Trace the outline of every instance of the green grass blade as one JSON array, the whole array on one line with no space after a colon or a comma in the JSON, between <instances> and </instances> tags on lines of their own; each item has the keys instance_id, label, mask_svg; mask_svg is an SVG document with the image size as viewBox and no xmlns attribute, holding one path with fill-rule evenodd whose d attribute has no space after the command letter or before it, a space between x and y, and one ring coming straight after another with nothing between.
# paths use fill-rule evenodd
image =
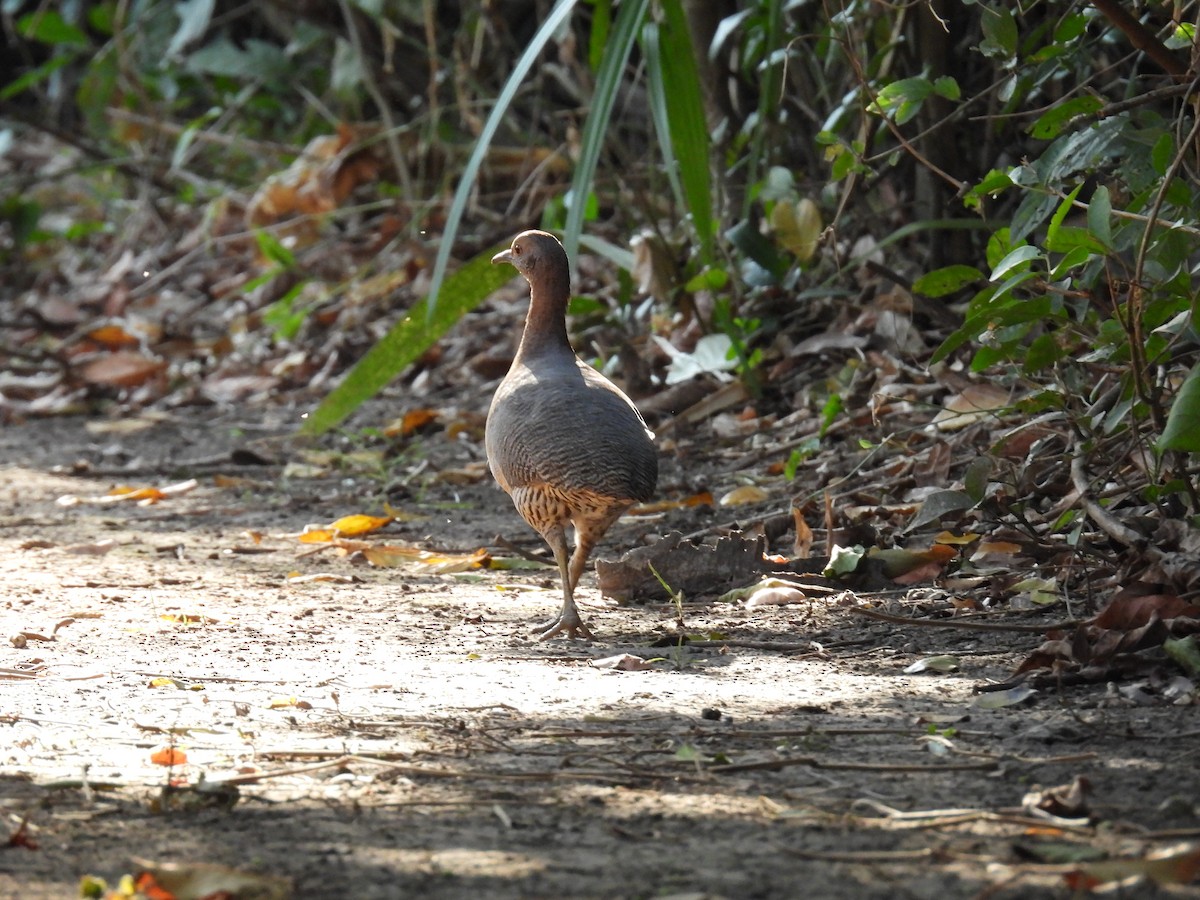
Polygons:
<instances>
[{"instance_id":1,"label":"green grass blade","mask_svg":"<svg viewBox=\"0 0 1200 900\"><path fill-rule=\"evenodd\" d=\"M350 371L343 380L306 419L301 429L306 434L321 435L339 424L427 350L466 313L515 276L512 267L491 265L491 257L508 244L504 242L475 257L446 279L443 285L443 302L435 309L428 309L428 300L419 301Z\"/></svg>"},{"instance_id":2,"label":"green grass blade","mask_svg":"<svg viewBox=\"0 0 1200 900\"><path fill-rule=\"evenodd\" d=\"M664 83L661 44L658 24L652 21L646 23L643 29L641 42L646 63L650 108L669 183L676 201L680 208L687 207L675 162L676 158L671 138L666 87Z\"/></svg>"},{"instance_id":3,"label":"green grass blade","mask_svg":"<svg viewBox=\"0 0 1200 900\"><path fill-rule=\"evenodd\" d=\"M649 4L649 0L627 0L620 4L596 78L596 84L582 136L579 157L573 178L571 190L573 201L567 212L563 242L573 269L577 253L586 207L586 198L591 189L600 153L607 134L611 115L625 66Z\"/></svg>"},{"instance_id":4,"label":"green grass blade","mask_svg":"<svg viewBox=\"0 0 1200 900\"><path fill-rule=\"evenodd\" d=\"M464 211L491 142L528 72L537 61L545 47L550 43L561 24L571 13L577 0L558 0L516 64L488 117L463 170L449 211L431 276L430 290L426 303L426 315L433 316L445 279L451 252Z\"/></svg>"},{"instance_id":5,"label":"green grass blade","mask_svg":"<svg viewBox=\"0 0 1200 900\"><path fill-rule=\"evenodd\" d=\"M712 202L710 163L710 138L700 87L700 80L684 11L680 0L660 0L665 17L659 29L660 55L665 96L671 98L666 110L672 145L693 226L700 241L702 257L708 261L716 228Z\"/></svg>"}]
</instances>

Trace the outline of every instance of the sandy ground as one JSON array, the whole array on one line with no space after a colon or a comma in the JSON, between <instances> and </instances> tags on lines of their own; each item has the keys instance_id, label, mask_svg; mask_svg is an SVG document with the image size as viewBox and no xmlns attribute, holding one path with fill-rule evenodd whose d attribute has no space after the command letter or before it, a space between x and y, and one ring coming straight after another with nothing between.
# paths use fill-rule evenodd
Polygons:
<instances>
[{"instance_id":1,"label":"sandy ground","mask_svg":"<svg viewBox=\"0 0 1200 900\"><path fill-rule=\"evenodd\" d=\"M350 513L376 513L382 495L416 517L370 539L459 554L485 547L509 557L496 535L535 551L539 543L488 479L459 486L414 477L403 490L356 474L285 470L286 449L273 467L221 463L222 454L253 439L232 420L214 412L177 416L133 435L90 434L83 420L64 419L4 428L0 445L0 802L14 845L0 851L0 897L77 897L82 875L115 880L149 862L233 866L294 897L1059 897L1082 858L1141 858L1199 836L1196 707L1135 703L1102 686L1041 693L1012 708L981 709L976 686L1006 678L1037 635L897 626L852 615L843 600L754 609L701 597L682 608L689 647L651 646L678 633L672 605L617 607L600 599L591 573L579 593L598 642L531 641L529 625L548 616L561 599L554 569L438 574L417 566L381 570L297 543L296 531ZM1081 777L1091 784L1084 805L1053 821L1038 818L1025 796ZM88 503L116 484L165 485L191 477L198 487L150 506ZM598 555L609 556L681 524L668 515L620 522ZM427 472L470 462L473 451L424 448ZM905 674L913 661L941 653L959 658L956 672ZM654 662L637 671L607 671L594 663L624 652ZM1200 896L1195 887L1142 884L1126 896ZM168 767L151 761L163 749L186 753L186 762ZM689 531L709 512L680 512Z\"/></svg>"}]
</instances>

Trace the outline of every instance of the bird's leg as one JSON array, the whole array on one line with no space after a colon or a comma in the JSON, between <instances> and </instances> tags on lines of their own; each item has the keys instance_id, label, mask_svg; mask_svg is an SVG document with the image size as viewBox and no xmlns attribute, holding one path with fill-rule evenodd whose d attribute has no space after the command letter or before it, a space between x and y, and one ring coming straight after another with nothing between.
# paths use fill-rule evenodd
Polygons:
<instances>
[{"instance_id":1,"label":"bird's leg","mask_svg":"<svg viewBox=\"0 0 1200 900\"><path fill-rule=\"evenodd\" d=\"M570 638L582 637L587 640L595 640L594 636L583 622L575 603L573 596L574 582L578 580L578 574L572 579L573 559L569 562L565 530L560 524L542 534L553 552L559 567L563 588L563 606L558 616L553 620L535 629L540 640L545 640L564 632Z\"/></svg>"},{"instance_id":2,"label":"bird's leg","mask_svg":"<svg viewBox=\"0 0 1200 900\"><path fill-rule=\"evenodd\" d=\"M569 570L572 589L577 586L586 567L588 559L592 550L612 524L621 516L629 504L613 505L605 509L589 511L588 517L576 516L573 520L575 531L575 550L570 560Z\"/></svg>"}]
</instances>

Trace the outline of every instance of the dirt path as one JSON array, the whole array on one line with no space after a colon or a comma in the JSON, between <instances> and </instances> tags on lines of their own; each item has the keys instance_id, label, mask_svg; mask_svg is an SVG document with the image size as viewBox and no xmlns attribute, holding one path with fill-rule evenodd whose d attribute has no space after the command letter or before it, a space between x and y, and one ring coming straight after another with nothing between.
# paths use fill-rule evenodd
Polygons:
<instances>
[{"instance_id":1,"label":"dirt path","mask_svg":"<svg viewBox=\"0 0 1200 900\"><path fill-rule=\"evenodd\" d=\"M419 478L370 481L328 465L323 472L283 466L302 460L288 450L267 467L218 462L180 468L166 461L220 459L250 441L237 422L212 414L168 420L135 435L89 434L84 421L65 419L4 428L0 441L0 791L8 831L20 845L0 851L0 897L73 897L88 872L114 882L143 860L218 865L289 880L295 897L1022 897L1067 895L1064 865L1097 853L1138 858L1198 833L1195 706L1144 705L1099 688L1038 695L1012 708L980 709L973 687L1005 678L1036 636L872 623L826 601L761 609L699 601L683 608L687 633L711 639L683 649L649 646L676 628L671 605L618 608L599 602L593 575L584 578L584 611L602 639L596 644L530 641L527 625L553 610L560 598L553 570L434 574L418 568L376 569L296 542L302 526L372 509L363 497L386 495L420 519L392 525L384 539L466 554L501 535L537 548L504 497L485 480L463 486ZM117 483L162 486L194 475L196 489L150 506L88 503ZM1036 819L1023 797L1081 776L1092 784L1083 806L1059 805L1054 822ZM665 519L621 523L600 555L680 524ZM935 654L956 655L957 672L906 675L910 663ZM640 671L607 671L592 664L621 652L659 661ZM184 752L187 762L168 769L151 761L165 747ZM464 453L431 443L405 464L419 469L421 458Z\"/></svg>"}]
</instances>

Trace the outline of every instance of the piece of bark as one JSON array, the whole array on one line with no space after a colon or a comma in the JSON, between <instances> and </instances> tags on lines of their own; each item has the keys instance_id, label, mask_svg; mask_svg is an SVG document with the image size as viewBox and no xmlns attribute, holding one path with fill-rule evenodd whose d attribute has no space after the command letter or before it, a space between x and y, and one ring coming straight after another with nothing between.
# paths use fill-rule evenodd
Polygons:
<instances>
[{"instance_id":1,"label":"piece of bark","mask_svg":"<svg viewBox=\"0 0 1200 900\"><path fill-rule=\"evenodd\" d=\"M765 574L785 572L802 573L819 573L826 567L827 560L816 558L781 562L764 558L765 542L763 537L749 538L737 533L717 540L715 546L685 542L680 532L672 532L649 546L635 548L615 560L595 560L601 593L623 604L638 600L668 600L668 593L650 570L651 565L671 589L690 598L699 595L716 595L748 584Z\"/></svg>"}]
</instances>

